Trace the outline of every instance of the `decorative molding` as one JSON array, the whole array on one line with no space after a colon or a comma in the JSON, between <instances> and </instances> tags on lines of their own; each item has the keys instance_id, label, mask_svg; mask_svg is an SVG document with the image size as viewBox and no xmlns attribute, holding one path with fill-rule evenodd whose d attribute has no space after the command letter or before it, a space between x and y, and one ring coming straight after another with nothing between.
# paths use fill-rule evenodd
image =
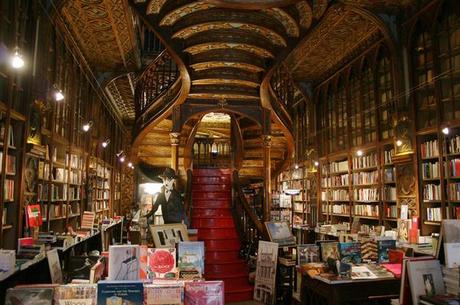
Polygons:
<instances>
[{"instance_id":1,"label":"decorative molding","mask_svg":"<svg viewBox=\"0 0 460 305\"><path fill-rule=\"evenodd\" d=\"M283 25L285 29L287 34L292 37L299 37L299 31L300 33L299 27L295 19L286 12L284 10L277 8L273 8L269 9L266 9L262 11L264 13L275 19L277 19Z\"/></svg>"},{"instance_id":2,"label":"decorative molding","mask_svg":"<svg viewBox=\"0 0 460 305\"><path fill-rule=\"evenodd\" d=\"M239 62L217 61L206 61L208 62L203 62L192 64L191 67L192 68L196 71L201 71L210 69L221 68L234 68L254 73L263 72L264 68L254 65L246 63Z\"/></svg>"},{"instance_id":3,"label":"decorative molding","mask_svg":"<svg viewBox=\"0 0 460 305\"><path fill-rule=\"evenodd\" d=\"M217 22L213 22L203 23L195 25L182 29L177 32L172 36L173 38L186 39L190 37L207 31L216 30L226 30L231 29L245 31L258 34L264 37L270 41L275 45L284 47L287 46L286 40L280 35L274 31L268 28L253 24L238 22L228 22L221 21Z\"/></svg>"},{"instance_id":4,"label":"decorative molding","mask_svg":"<svg viewBox=\"0 0 460 305\"><path fill-rule=\"evenodd\" d=\"M265 49L255 46L244 43L237 43L215 42L211 42L209 43L205 43L192 46L188 47L183 51L193 55L194 55L208 51L212 50L223 49L234 49L246 51L252 53L261 57L270 58L274 58L274 55L269 51Z\"/></svg>"},{"instance_id":5,"label":"decorative molding","mask_svg":"<svg viewBox=\"0 0 460 305\"><path fill-rule=\"evenodd\" d=\"M211 4L206 1L195 1L177 8L170 12L166 14L160 22L159 26L170 26L174 25L177 21L186 16L193 13L210 9L216 7L215 5ZM151 1L157 1L153 0Z\"/></svg>"}]
</instances>

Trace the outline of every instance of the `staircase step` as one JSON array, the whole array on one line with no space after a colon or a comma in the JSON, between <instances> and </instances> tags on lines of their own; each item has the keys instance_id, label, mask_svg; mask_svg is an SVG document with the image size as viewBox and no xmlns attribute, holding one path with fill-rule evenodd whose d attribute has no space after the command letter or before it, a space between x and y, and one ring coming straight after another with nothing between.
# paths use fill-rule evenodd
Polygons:
<instances>
[{"instance_id":1,"label":"staircase step","mask_svg":"<svg viewBox=\"0 0 460 305\"><path fill-rule=\"evenodd\" d=\"M217 184L219 185L223 184L227 185L231 185L231 177L229 176L222 176L218 177L193 177L192 180L193 186L205 184L208 185L213 185Z\"/></svg>"},{"instance_id":2,"label":"staircase step","mask_svg":"<svg viewBox=\"0 0 460 305\"><path fill-rule=\"evenodd\" d=\"M192 194L192 198L193 200L200 199L211 199L226 200L230 200L231 198L231 193L228 191L224 192L193 192Z\"/></svg>"},{"instance_id":3,"label":"staircase step","mask_svg":"<svg viewBox=\"0 0 460 305\"><path fill-rule=\"evenodd\" d=\"M211 209L206 207L200 208L202 207L193 207L192 214L192 219L195 218L232 218L232 214L230 209L226 208L215 208Z\"/></svg>"},{"instance_id":4,"label":"staircase step","mask_svg":"<svg viewBox=\"0 0 460 305\"><path fill-rule=\"evenodd\" d=\"M199 228L197 236L198 240L204 240L231 239L235 239L239 238L235 228Z\"/></svg>"},{"instance_id":5,"label":"staircase step","mask_svg":"<svg viewBox=\"0 0 460 305\"><path fill-rule=\"evenodd\" d=\"M198 207L214 209L215 208L225 208L230 209L231 207L231 200L227 199L221 200L213 199L215 200L201 199L194 199L193 202L193 207Z\"/></svg>"},{"instance_id":6,"label":"staircase step","mask_svg":"<svg viewBox=\"0 0 460 305\"><path fill-rule=\"evenodd\" d=\"M232 170L230 169L194 169L193 172L193 176L221 176L225 175L229 176L232 174Z\"/></svg>"},{"instance_id":7,"label":"staircase step","mask_svg":"<svg viewBox=\"0 0 460 305\"><path fill-rule=\"evenodd\" d=\"M192 194L198 192L226 192L230 193L231 191L231 185L227 183L222 183L220 184L210 184L212 185L204 184L194 184L192 188Z\"/></svg>"},{"instance_id":8,"label":"staircase step","mask_svg":"<svg viewBox=\"0 0 460 305\"><path fill-rule=\"evenodd\" d=\"M210 239L205 240L204 239L206 252L209 251L227 251L231 250L235 251L239 251L241 246L239 241L240 240L235 238L233 239L224 239L226 240L214 239L216 240Z\"/></svg>"},{"instance_id":9,"label":"staircase step","mask_svg":"<svg viewBox=\"0 0 460 305\"><path fill-rule=\"evenodd\" d=\"M206 263L218 263L222 262L233 261L239 259L240 259L239 251L235 250L225 251L210 251L206 248L206 254L205 259Z\"/></svg>"},{"instance_id":10,"label":"staircase step","mask_svg":"<svg viewBox=\"0 0 460 305\"><path fill-rule=\"evenodd\" d=\"M222 219L216 218L192 218L192 227L195 228L234 228L234 223L232 218L220 218Z\"/></svg>"},{"instance_id":11,"label":"staircase step","mask_svg":"<svg viewBox=\"0 0 460 305\"><path fill-rule=\"evenodd\" d=\"M243 284L248 284L249 282L248 277L248 273L246 272L241 272L237 273L235 272L231 272L233 273L216 275L206 273L205 275L205 279L208 280L223 280L224 282L224 286L226 291L229 290L231 291L233 287L239 287Z\"/></svg>"},{"instance_id":12,"label":"staircase step","mask_svg":"<svg viewBox=\"0 0 460 305\"><path fill-rule=\"evenodd\" d=\"M213 274L217 276L221 274L238 273L243 273L247 274L248 272L248 267L246 263L246 262L241 259L237 260L217 263L211 262L213 263L210 263L206 262L205 268L206 272L207 275L211 275Z\"/></svg>"},{"instance_id":13,"label":"staircase step","mask_svg":"<svg viewBox=\"0 0 460 305\"><path fill-rule=\"evenodd\" d=\"M240 302L252 300L253 300L254 288L252 285L248 284L243 284L239 286L234 285L236 286L231 287L231 291L226 286L225 289L225 303Z\"/></svg>"}]
</instances>

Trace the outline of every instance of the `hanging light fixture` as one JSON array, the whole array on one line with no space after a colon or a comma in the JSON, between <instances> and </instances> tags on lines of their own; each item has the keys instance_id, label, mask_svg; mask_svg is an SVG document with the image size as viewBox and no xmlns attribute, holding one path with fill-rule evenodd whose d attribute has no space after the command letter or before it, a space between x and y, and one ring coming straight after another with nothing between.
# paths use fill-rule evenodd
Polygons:
<instances>
[{"instance_id":1,"label":"hanging light fixture","mask_svg":"<svg viewBox=\"0 0 460 305\"><path fill-rule=\"evenodd\" d=\"M18 69L22 68L25 64L24 60L20 52L18 47L16 47L13 55L11 58L11 64L12 68L17 69Z\"/></svg>"},{"instance_id":2,"label":"hanging light fixture","mask_svg":"<svg viewBox=\"0 0 460 305\"><path fill-rule=\"evenodd\" d=\"M82 129L84 132L88 132L91 128L93 126L93 122L91 121L88 122L82 125Z\"/></svg>"},{"instance_id":3,"label":"hanging light fixture","mask_svg":"<svg viewBox=\"0 0 460 305\"><path fill-rule=\"evenodd\" d=\"M110 139L107 139L103 141L101 145L102 145L103 148L106 148L109 144L110 143Z\"/></svg>"}]
</instances>

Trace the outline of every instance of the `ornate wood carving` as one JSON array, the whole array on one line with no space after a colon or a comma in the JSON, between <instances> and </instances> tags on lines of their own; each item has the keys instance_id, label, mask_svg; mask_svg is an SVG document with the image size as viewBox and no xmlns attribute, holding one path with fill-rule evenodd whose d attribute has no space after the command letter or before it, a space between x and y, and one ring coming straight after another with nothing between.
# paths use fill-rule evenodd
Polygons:
<instances>
[{"instance_id":1,"label":"ornate wood carving","mask_svg":"<svg viewBox=\"0 0 460 305\"><path fill-rule=\"evenodd\" d=\"M270 52L262 48L247 44L241 43L236 43L214 42L206 43L191 46L184 50L186 52L192 55L196 55L196 54L205 52L210 50L223 49L234 49L246 51L265 58L274 58L274 55Z\"/></svg>"},{"instance_id":2,"label":"ornate wood carving","mask_svg":"<svg viewBox=\"0 0 460 305\"><path fill-rule=\"evenodd\" d=\"M416 176L412 159L408 162L400 164L396 164L396 174L397 196L397 202L399 207L402 205L408 205L410 214L417 214L418 209L417 207Z\"/></svg>"}]
</instances>

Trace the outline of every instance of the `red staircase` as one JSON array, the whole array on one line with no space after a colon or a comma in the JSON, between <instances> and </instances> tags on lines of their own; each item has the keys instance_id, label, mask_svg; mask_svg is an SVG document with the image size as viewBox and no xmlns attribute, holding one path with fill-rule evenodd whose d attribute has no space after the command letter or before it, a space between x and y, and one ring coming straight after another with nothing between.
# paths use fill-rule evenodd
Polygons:
<instances>
[{"instance_id":1,"label":"red staircase","mask_svg":"<svg viewBox=\"0 0 460 305\"><path fill-rule=\"evenodd\" d=\"M193 202L192 227L198 229L198 240L205 241L205 278L208 280L223 280L225 284L225 298L226 302L237 302L251 300L253 299L253 286L248 283L248 269L245 261L239 257L240 243L231 212L231 170L227 169L195 169L193 172L193 179L192 198Z\"/></svg>"}]
</instances>

